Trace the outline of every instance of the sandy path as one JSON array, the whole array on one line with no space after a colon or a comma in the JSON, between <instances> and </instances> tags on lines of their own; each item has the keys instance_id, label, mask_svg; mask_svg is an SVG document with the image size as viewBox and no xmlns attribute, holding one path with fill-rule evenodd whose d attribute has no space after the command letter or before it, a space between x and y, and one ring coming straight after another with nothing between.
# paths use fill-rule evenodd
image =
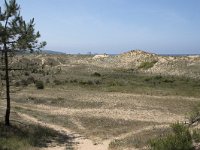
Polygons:
<instances>
[{"instance_id":1,"label":"sandy path","mask_svg":"<svg viewBox=\"0 0 200 150\"><path fill-rule=\"evenodd\" d=\"M20 103L12 102L12 106L17 106L29 110L36 111L48 114L57 116L62 115L68 115L72 117L71 121L76 124L78 128L84 130L84 128L79 121L74 118L79 117L85 116L90 117L96 117L98 118L103 117L115 119L131 120L140 121L148 121L153 122L170 124L179 121L185 121L185 115L180 115L172 113L167 110L156 103L148 104L152 102L151 99L155 99L157 103L157 101L168 98L176 100L178 99L182 100L195 101L200 100L196 98L169 96L155 96L134 94L120 93L114 93L116 92L108 93L104 92L96 93L88 93L82 92L77 94L76 92L70 90L66 92L60 91L56 94L54 92L42 93L44 92L38 93L38 91L29 93L28 91L24 91L18 94L17 93L17 97L24 97L28 96L39 97L47 97L45 98L53 97L57 98L58 94L62 97L68 97L74 99L72 100L105 102L106 107L96 108L86 108L82 109L74 108L68 108L58 107L47 105L24 104ZM169 126L167 125L163 125L149 126L123 134L118 137L116 137L95 143L91 140L85 138L79 134L77 134L61 126L46 123L39 120L31 116L24 114L20 113L20 116L27 120L53 129L57 131L65 134L70 135L75 138L75 143L80 143L76 147L77 150L108 150L110 142L116 139L120 140L138 133L150 130L157 128L164 128ZM131 105L134 105L134 109L116 108L112 105L118 104L118 102L127 103ZM60 145L62 146L44 148L41 150L63 150L67 147Z\"/></svg>"},{"instance_id":2,"label":"sandy path","mask_svg":"<svg viewBox=\"0 0 200 150\"><path fill-rule=\"evenodd\" d=\"M78 143L78 145L74 147L76 148L74 149L81 150L107 150L109 149L109 145L112 141L117 139L118 140L123 139L129 136L140 133L146 131L154 129L158 129L165 128L169 127L169 125L162 125L148 126L144 128L140 129L124 134L123 134L118 137L113 138L111 139L105 140L97 144L98 143L94 144L92 140L87 139L82 136L71 131L61 126L47 123L40 121L37 119L29 115L21 113L18 113L19 116L26 120L28 120L36 124L53 129L63 134L63 133L69 136L71 136L71 138L74 138L74 143ZM66 148L66 146L57 146L55 147L41 148L41 150L65 150ZM137 149L133 149L131 150L135 150Z\"/></svg>"},{"instance_id":3,"label":"sandy path","mask_svg":"<svg viewBox=\"0 0 200 150\"><path fill-rule=\"evenodd\" d=\"M29 115L21 113L18 113L19 116L26 120L28 120L36 124L38 124L42 126L50 128L63 134L63 133L74 138L74 143L78 143L78 144L75 148L75 149L80 150L107 150L109 146L109 143L104 142L99 144L94 145L92 141L81 136L81 135L74 133L67 129L61 126L47 123L40 121L37 119ZM67 148L64 146L58 146L54 147L43 148L40 150L63 150Z\"/></svg>"},{"instance_id":4,"label":"sandy path","mask_svg":"<svg viewBox=\"0 0 200 150\"><path fill-rule=\"evenodd\" d=\"M13 102L13 105L16 106L29 110L37 111L53 115L68 115L81 116L85 115L93 117L107 117L117 119L137 120L144 121L153 121L163 123L167 123L167 124L165 125L159 125L149 126L123 134L118 137L116 137L96 143L95 143L91 140L85 138L79 134L75 133L68 129L58 125L51 124L44 122L41 121L31 116L26 114L18 113L21 117L32 122L40 125L43 126L51 128L63 134L63 133L70 136L74 139L74 143L78 143L75 147L75 149L80 150L108 150L109 146L109 145L112 141L117 139L119 140L138 133L150 130L157 128L164 128L169 127L168 122L169 123L176 122L178 118L179 120L183 121L185 118L184 116L180 116L170 113L166 114L166 112L161 112L157 110L136 110L132 111L128 110L127 111L118 109L101 109L103 108L97 109L82 109L64 108L52 106L44 105L39 105L21 104ZM62 150L66 149L66 146L62 145L61 146L57 145L59 146L53 147L49 146L48 148L43 148L40 150ZM80 128L84 129L83 128L78 120L74 119L71 120Z\"/></svg>"}]
</instances>

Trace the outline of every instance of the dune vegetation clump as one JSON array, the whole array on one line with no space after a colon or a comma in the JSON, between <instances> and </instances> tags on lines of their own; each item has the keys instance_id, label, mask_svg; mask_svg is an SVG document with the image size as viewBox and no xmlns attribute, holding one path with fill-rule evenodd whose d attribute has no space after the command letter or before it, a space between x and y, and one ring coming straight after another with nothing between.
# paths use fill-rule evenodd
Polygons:
<instances>
[{"instance_id":1,"label":"dune vegetation clump","mask_svg":"<svg viewBox=\"0 0 200 150\"><path fill-rule=\"evenodd\" d=\"M142 62L138 68L141 69L146 69L144 70L152 68L157 62L155 59L154 61L148 62Z\"/></svg>"},{"instance_id":2,"label":"dune vegetation clump","mask_svg":"<svg viewBox=\"0 0 200 150\"><path fill-rule=\"evenodd\" d=\"M172 133L169 134L164 137L153 139L150 143L151 150L194 150L192 135L190 132L188 127L187 127L182 124L176 123L171 126L172 128Z\"/></svg>"},{"instance_id":3,"label":"dune vegetation clump","mask_svg":"<svg viewBox=\"0 0 200 150\"><path fill-rule=\"evenodd\" d=\"M37 89L44 89L44 85L43 81L36 81L35 85Z\"/></svg>"}]
</instances>

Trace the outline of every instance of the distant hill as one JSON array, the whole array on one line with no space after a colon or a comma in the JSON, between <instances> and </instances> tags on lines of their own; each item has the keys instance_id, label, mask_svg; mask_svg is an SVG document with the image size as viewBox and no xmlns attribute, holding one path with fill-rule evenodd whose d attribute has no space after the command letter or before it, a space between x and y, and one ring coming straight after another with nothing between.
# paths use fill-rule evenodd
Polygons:
<instances>
[{"instance_id":1,"label":"distant hill","mask_svg":"<svg viewBox=\"0 0 200 150\"><path fill-rule=\"evenodd\" d=\"M147 74L162 75L178 76L196 78L200 78L200 55L180 56L181 57L173 56L163 56L151 53L146 52L141 50L133 50L117 55L76 55L65 55L65 53L55 51L51 51L43 51L43 53L50 54L52 55L40 55L40 54L35 57L37 55L26 55L24 58L19 55L17 59L12 61L18 63L20 58L25 61L28 61L36 63L39 65L44 65L47 67L54 66L55 68L60 67L67 67L72 68L76 66L81 65L77 69L91 70L94 72L104 69L114 70L118 70L133 71ZM55 55L60 54L62 55Z\"/></svg>"},{"instance_id":2,"label":"distant hill","mask_svg":"<svg viewBox=\"0 0 200 150\"><path fill-rule=\"evenodd\" d=\"M58 51L48 50L42 50L41 52L44 54L66 54L66 53Z\"/></svg>"}]
</instances>

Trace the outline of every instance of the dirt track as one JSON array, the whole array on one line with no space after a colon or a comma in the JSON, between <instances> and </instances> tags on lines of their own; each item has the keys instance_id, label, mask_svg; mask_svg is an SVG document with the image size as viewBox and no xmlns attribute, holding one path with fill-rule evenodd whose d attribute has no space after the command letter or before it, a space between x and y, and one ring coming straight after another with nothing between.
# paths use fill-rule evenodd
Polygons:
<instances>
[{"instance_id":1,"label":"dirt track","mask_svg":"<svg viewBox=\"0 0 200 150\"><path fill-rule=\"evenodd\" d=\"M37 119L33 117L26 114L18 113L18 115L27 121L31 121L32 123L39 124L39 125L54 129L55 130L62 133L63 134L70 135L75 139L74 143L78 143L78 144L75 148L75 149L80 150L107 150L109 149L109 145L111 142L112 141L116 139L122 139L130 135L133 135L147 130L151 130L157 128L165 128L169 126L167 125L149 126L136 131L121 135L121 136L111 139L106 140L101 142L102 143L94 144L94 142L88 139L86 139L82 136L78 134L74 133L68 129L64 128L64 127L52 124L47 123L40 121ZM48 148L41 148L41 150L63 150L67 147L63 146L59 146L53 147L49 146Z\"/></svg>"},{"instance_id":2,"label":"dirt track","mask_svg":"<svg viewBox=\"0 0 200 150\"><path fill-rule=\"evenodd\" d=\"M54 106L44 104L22 103L16 102L12 102L12 106L22 108L25 110L29 110L56 116L62 116L66 115L71 117L72 122L77 125L78 128L84 130L85 128L76 118L77 116L80 117L84 116L98 118L102 117L112 119L120 119L125 120L154 122L158 125L149 125L136 130L132 130L118 136L96 142L96 141L82 135L65 127L51 123L47 123L32 116L24 113L18 113L21 117L33 123L39 124L53 129L59 132L69 135L73 136L75 139L74 143L78 143L75 147L75 149L80 150L108 150L111 142L117 139L123 139L131 135L150 130L157 128L165 128L169 126L169 124L179 121L185 121L185 114L177 114L170 111L169 106L163 107L163 104L159 102L165 102L166 99L183 100L187 102L199 100L195 98L179 97L172 96L168 97L157 96L141 95L118 93L99 92L99 93L83 91L78 92L71 90L61 90L56 93L52 94L51 88L47 90L45 91L32 91L24 90L17 94L16 93L16 98L28 97L47 98L65 97L70 98L73 100L86 102L88 101L97 102L101 102L104 104L99 108L81 108ZM41 149L43 150L61 150L66 147L62 145L57 145L56 147L50 147Z\"/></svg>"}]
</instances>

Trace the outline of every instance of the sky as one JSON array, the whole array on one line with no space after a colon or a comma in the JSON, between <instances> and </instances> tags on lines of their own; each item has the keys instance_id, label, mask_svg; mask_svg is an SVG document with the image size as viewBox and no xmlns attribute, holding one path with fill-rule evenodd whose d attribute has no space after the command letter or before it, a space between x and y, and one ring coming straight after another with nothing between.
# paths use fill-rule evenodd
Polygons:
<instances>
[{"instance_id":1,"label":"sky","mask_svg":"<svg viewBox=\"0 0 200 150\"><path fill-rule=\"evenodd\" d=\"M21 7L21 14L27 21L34 17L36 25L36 29L39 30L42 36L41 39L47 41L47 45L45 49L65 52L68 53L86 53L90 52L95 53L101 53L116 54L125 52L131 50L137 49L160 54L200 54L200 0L17 0ZM2 6L5 0L0 0L0 5Z\"/></svg>"}]
</instances>

